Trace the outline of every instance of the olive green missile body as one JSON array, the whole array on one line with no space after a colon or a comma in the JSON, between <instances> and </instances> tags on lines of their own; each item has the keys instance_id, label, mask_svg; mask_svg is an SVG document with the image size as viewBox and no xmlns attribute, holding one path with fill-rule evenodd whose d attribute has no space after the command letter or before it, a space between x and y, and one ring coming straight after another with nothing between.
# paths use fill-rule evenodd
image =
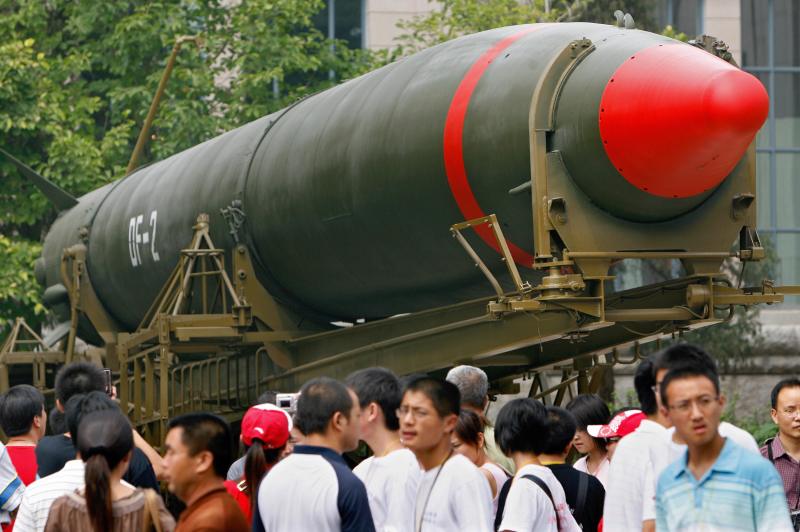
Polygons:
<instances>
[{"instance_id":1,"label":"olive green missile body","mask_svg":"<svg viewBox=\"0 0 800 532\"><path fill-rule=\"evenodd\" d=\"M672 143L665 135L684 137L674 125L662 127L647 121L682 116L686 104L658 91L661 76L674 76L687 62L740 71L704 51L655 34L603 25L578 23L529 25L497 29L449 41L347 82L147 167L81 198L78 205L62 214L47 236L42 262L37 269L40 279L53 293L61 283L59 268L63 249L82 241L88 246L87 263L93 286L108 312L127 330L136 327L172 271L199 212L210 213L214 242L230 254L238 242L248 245L257 264L259 281L281 302L313 321L383 317L440 306L490 294L491 288L447 230L455 222L495 213L525 275L535 281L533 241L529 113L535 87L551 60L574 40L589 39L595 48L571 73L561 90L547 149L559 153L578 188L607 215L648 227L699 210L741 158L759 126L741 129L737 143L726 140L727 151L716 146L705 162L704 143ZM476 249L498 275L506 270L488 239L473 235ZM656 167L666 154L679 160L667 178L653 177L638 167ZM649 104L659 112L647 113L626 103L641 88ZM653 133L652 152L641 146L637 115ZM615 76L629 84L619 94L611 85ZM643 53L648 68L637 72L636 54ZM704 102L715 95L704 88L697 97ZM695 187L695 170L704 176L703 187ZM744 81L720 81L722 88ZM680 160L691 161L691 168L680 168ZM710 123L704 115L696 117L700 124Z\"/></svg>"}]
</instances>

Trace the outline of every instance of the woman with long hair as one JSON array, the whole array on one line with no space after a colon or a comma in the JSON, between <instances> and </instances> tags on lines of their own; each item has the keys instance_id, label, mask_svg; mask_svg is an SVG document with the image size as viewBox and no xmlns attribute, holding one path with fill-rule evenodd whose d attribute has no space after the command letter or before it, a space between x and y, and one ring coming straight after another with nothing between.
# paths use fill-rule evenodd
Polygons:
<instances>
[{"instance_id":1,"label":"woman with long hair","mask_svg":"<svg viewBox=\"0 0 800 532\"><path fill-rule=\"evenodd\" d=\"M493 512L497 511L499 494L504 485L511 475L487 456L484 434L485 422L476 412L462 408L458 418L455 430L452 435L451 440L454 452L461 454L474 463L486 478L492 494Z\"/></svg>"},{"instance_id":2,"label":"woman with long hair","mask_svg":"<svg viewBox=\"0 0 800 532\"><path fill-rule=\"evenodd\" d=\"M237 481L225 480L225 487L238 503L248 521L251 522L259 485L262 479L275 464L292 450L292 443L290 439L290 432L292 428L291 417L284 411L268 403L250 407L242 420L240 438L246 449L244 468L244 475Z\"/></svg>"},{"instance_id":3,"label":"woman with long hair","mask_svg":"<svg viewBox=\"0 0 800 532\"><path fill-rule=\"evenodd\" d=\"M151 489L137 489L122 481L131 459L134 445L132 427L120 410L115 408L87 413L80 420L76 442L79 454L85 465L85 487L55 500L51 508L45 528L46 532L89 530L96 532L138 532L143 530L172 531L175 527L175 521L165 508L161 497Z\"/></svg>"},{"instance_id":4,"label":"woman with long hair","mask_svg":"<svg viewBox=\"0 0 800 532\"><path fill-rule=\"evenodd\" d=\"M585 456L575 462L574 467L597 478L605 488L610 462L607 451L607 441L602 438L594 437L587 432L587 427L591 425L605 425L610 419L610 412L605 402L597 394L582 394L577 396L567 404L566 409L572 413L577 423L577 429L573 442L574 449Z\"/></svg>"}]
</instances>

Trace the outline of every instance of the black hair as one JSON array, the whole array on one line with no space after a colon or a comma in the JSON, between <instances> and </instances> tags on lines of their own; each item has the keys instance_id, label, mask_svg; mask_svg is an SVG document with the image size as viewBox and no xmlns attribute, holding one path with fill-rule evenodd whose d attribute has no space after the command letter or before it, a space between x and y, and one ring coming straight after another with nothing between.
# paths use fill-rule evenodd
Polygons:
<instances>
[{"instance_id":1,"label":"black hair","mask_svg":"<svg viewBox=\"0 0 800 532\"><path fill-rule=\"evenodd\" d=\"M277 404L277 396L278 392L274 391L268 390L259 395L257 399L256 404L263 404L267 403L275 405Z\"/></svg>"},{"instance_id":2,"label":"black hair","mask_svg":"<svg viewBox=\"0 0 800 532\"><path fill-rule=\"evenodd\" d=\"M51 433L56 434L62 434L68 432L65 416L64 412L60 411L57 407L53 407L50 411L48 415L48 423Z\"/></svg>"},{"instance_id":3,"label":"black hair","mask_svg":"<svg viewBox=\"0 0 800 532\"><path fill-rule=\"evenodd\" d=\"M547 419L548 437L544 446L543 453L557 455L563 453L573 439L577 430L577 422L575 416L569 411L563 408L554 406L546 406Z\"/></svg>"},{"instance_id":4,"label":"black hair","mask_svg":"<svg viewBox=\"0 0 800 532\"><path fill-rule=\"evenodd\" d=\"M305 435L318 434L324 434L328 429L330 421L337 412L349 419L353 403L351 395L345 385L334 379L326 377L321 377L310 380L302 387L296 404L295 423L300 431Z\"/></svg>"},{"instance_id":5,"label":"black hair","mask_svg":"<svg viewBox=\"0 0 800 532\"><path fill-rule=\"evenodd\" d=\"M540 401L529 398L519 398L509 402L499 411L495 425L495 439L498 446L505 455L509 456L514 452L523 452L535 454L541 454L549 437L547 413L545 407Z\"/></svg>"},{"instance_id":6,"label":"black hair","mask_svg":"<svg viewBox=\"0 0 800 532\"><path fill-rule=\"evenodd\" d=\"M110 483L110 473L133 449L134 444L131 426L128 420L119 409L115 408L110 410L96 411L83 415L80 424L80 434L75 444L85 464L85 498L89 520L95 532L101 532L113 529L112 497Z\"/></svg>"},{"instance_id":7,"label":"black hair","mask_svg":"<svg viewBox=\"0 0 800 532\"><path fill-rule=\"evenodd\" d=\"M587 425L600 425L608 423L610 417L610 413L607 405L597 394L580 394L574 398L566 405L566 409L571 413L574 418L576 425L576 430L586 431ZM596 446L605 452L607 443L605 439L592 437Z\"/></svg>"},{"instance_id":8,"label":"black hair","mask_svg":"<svg viewBox=\"0 0 800 532\"><path fill-rule=\"evenodd\" d=\"M67 427L72 439L73 443L78 441L79 435L79 429L82 418L88 414L94 412L110 410L119 410L118 405L104 392L98 391L94 391L87 394L80 394L72 396L67 402L65 406L65 416Z\"/></svg>"},{"instance_id":9,"label":"black hair","mask_svg":"<svg viewBox=\"0 0 800 532\"><path fill-rule=\"evenodd\" d=\"M360 405L363 409L374 402L381 408L384 416L386 428L391 431L399 430L399 421L395 412L400 405L402 397L400 383L396 375L387 369L377 367L363 369L350 374L346 379L347 386L351 388L358 397Z\"/></svg>"},{"instance_id":10,"label":"black hair","mask_svg":"<svg viewBox=\"0 0 800 532\"><path fill-rule=\"evenodd\" d=\"M44 409L44 395L32 385L22 384L14 386L0 396L0 425L7 438L26 434L30 431L36 416L42 416Z\"/></svg>"},{"instance_id":11,"label":"black hair","mask_svg":"<svg viewBox=\"0 0 800 532\"><path fill-rule=\"evenodd\" d=\"M433 404L434 408L440 417L445 417L452 414L458 416L460 413L460 393L458 387L454 384L445 380L437 379L424 375L416 375L411 377L406 381L403 395L409 392L419 392L425 395Z\"/></svg>"},{"instance_id":12,"label":"black hair","mask_svg":"<svg viewBox=\"0 0 800 532\"><path fill-rule=\"evenodd\" d=\"M230 425L222 418L211 413L200 412L180 415L170 420L167 429L182 428L181 442L187 447L190 456L194 456L200 452L207 451L211 453L213 458L213 469L216 475L224 479L231 464L234 451Z\"/></svg>"},{"instance_id":13,"label":"black hair","mask_svg":"<svg viewBox=\"0 0 800 532\"><path fill-rule=\"evenodd\" d=\"M716 364L713 358L701 347L693 344L685 343L680 343L667 347L655 355L652 360L652 368L654 379L657 372L663 369L672 370L687 367L704 367L715 373L718 372Z\"/></svg>"},{"instance_id":14,"label":"black hair","mask_svg":"<svg viewBox=\"0 0 800 532\"><path fill-rule=\"evenodd\" d=\"M634 377L634 386L640 405L641 410L647 415L651 416L657 412L658 406L654 390L655 384L655 373L653 360L650 358L645 358L639 365L636 370Z\"/></svg>"},{"instance_id":15,"label":"black hair","mask_svg":"<svg viewBox=\"0 0 800 532\"><path fill-rule=\"evenodd\" d=\"M460 441L477 447L480 443L479 436L483 433L485 426L484 420L480 416L470 409L462 409L458 418L455 429L455 433Z\"/></svg>"},{"instance_id":16,"label":"black hair","mask_svg":"<svg viewBox=\"0 0 800 532\"><path fill-rule=\"evenodd\" d=\"M106 385L105 376L101 368L88 362L81 361L68 364L60 368L56 376L55 383L55 395L64 408L67 401L73 396L77 394L87 394L94 391L104 391Z\"/></svg>"},{"instance_id":17,"label":"black hair","mask_svg":"<svg viewBox=\"0 0 800 532\"><path fill-rule=\"evenodd\" d=\"M715 372L704 366L691 367L687 366L668 371L661 382L660 389L661 400L663 405L668 406L667 395L667 390L668 386L672 381L686 378L699 376L708 378L713 384L716 392L719 396L720 390L720 382L719 375Z\"/></svg>"},{"instance_id":18,"label":"black hair","mask_svg":"<svg viewBox=\"0 0 800 532\"><path fill-rule=\"evenodd\" d=\"M771 405L772 409L777 409L777 402L779 394L784 388L800 387L800 379L793 377L783 379L776 384L773 388L771 392Z\"/></svg>"}]
</instances>

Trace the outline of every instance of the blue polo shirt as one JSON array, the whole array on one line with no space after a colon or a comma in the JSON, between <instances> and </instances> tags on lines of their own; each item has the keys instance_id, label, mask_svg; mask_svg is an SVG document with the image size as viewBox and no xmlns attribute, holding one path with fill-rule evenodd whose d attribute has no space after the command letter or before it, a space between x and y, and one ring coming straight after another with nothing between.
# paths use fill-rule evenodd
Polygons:
<instances>
[{"instance_id":1,"label":"blue polo shirt","mask_svg":"<svg viewBox=\"0 0 800 532\"><path fill-rule=\"evenodd\" d=\"M684 452L681 458L667 467L659 477L656 496L657 531L689 531L693 530L722 531L745 530L750 531L793 532L781 479L773 466L766 460L726 439L719 457L701 479L697 480L688 468L688 452Z\"/></svg>"},{"instance_id":2,"label":"blue polo shirt","mask_svg":"<svg viewBox=\"0 0 800 532\"><path fill-rule=\"evenodd\" d=\"M298 531L333 532L374 532L374 525L371 514L366 490L362 482L353 474L340 454L326 447L298 445L290 455L276 464L264 477L259 487L253 530L265 530L269 532L294 532Z\"/></svg>"}]
</instances>

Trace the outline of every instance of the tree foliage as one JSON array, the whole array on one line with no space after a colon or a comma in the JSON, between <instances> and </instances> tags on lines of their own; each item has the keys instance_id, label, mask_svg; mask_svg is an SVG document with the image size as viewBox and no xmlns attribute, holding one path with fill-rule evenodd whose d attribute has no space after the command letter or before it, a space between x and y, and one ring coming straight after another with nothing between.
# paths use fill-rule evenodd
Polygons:
<instances>
[{"instance_id":1,"label":"tree foliage","mask_svg":"<svg viewBox=\"0 0 800 532\"><path fill-rule=\"evenodd\" d=\"M325 7L324 0L240 0L158 0L15 1L0 0L0 145L76 197L124 175L125 167L177 36L201 35L202 46L183 45L152 129L150 142L142 162L163 158L287 105L291 101L368 70L372 66L370 54L327 39L312 25L312 17ZM42 314L30 264L38 251L38 243L57 212L5 159L0 158L0 245L3 250L0 281L0 334L5 320L22 313L31 319Z\"/></svg>"}]
</instances>

